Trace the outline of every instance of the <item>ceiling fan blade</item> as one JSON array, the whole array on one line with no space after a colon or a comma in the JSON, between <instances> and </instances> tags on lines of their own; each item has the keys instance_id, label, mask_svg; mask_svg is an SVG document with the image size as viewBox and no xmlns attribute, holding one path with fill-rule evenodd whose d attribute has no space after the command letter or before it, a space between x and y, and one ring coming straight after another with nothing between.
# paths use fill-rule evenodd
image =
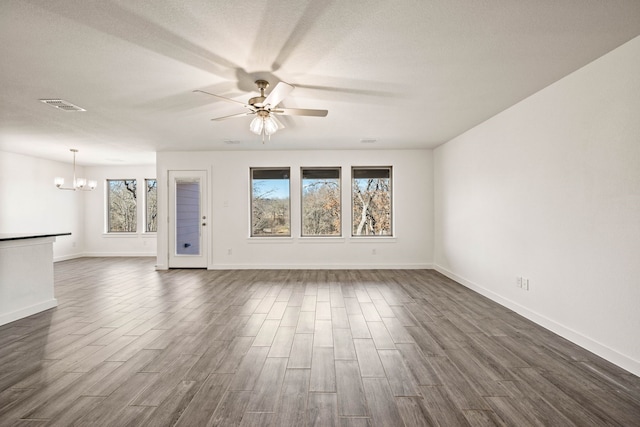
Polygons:
<instances>
[{"instance_id":1,"label":"ceiling fan blade","mask_svg":"<svg viewBox=\"0 0 640 427\"><path fill-rule=\"evenodd\" d=\"M325 110L309 109L285 108L279 108L281 109L272 110L273 113L278 114L284 115L305 116L326 117L329 111Z\"/></svg>"},{"instance_id":2,"label":"ceiling fan blade","mask_svg":"<svg viewBox=\"0 0 640 427\"><path fill-rule=\"evenodd\" d=\"M235 100L221 96L214 94L201 90L195 90L192 92L198 92L206 94L220 99L225 101L234 103L239 104L244 106L248 106L245 103Z\"/></svg>"},{"instance_id":3,"label":"ceiling fan blade","mask_svg":"<svg viewBox=\"0 0 640 427\"><path fill-rule=\"evenodd\" d=\"M294 86L288 84L280 81L266 98L263 103L265 105L269 105L272 109L276 107L283 99L287 97L294 88Z\"/></svg>"},{"instance_id":4,"label":"ceiling fan blade","mask_svg":"<svg viewBox=\"0 0 640 427\"><path fill-rule=\"evenodd\" d=\"M245 113L240 113L231 115L214 118L213 118L209 120L215 121L219 121L231 118L249 116L247 115L255 114L252 112L243 112Z\"/></svg>"}]
</instances>

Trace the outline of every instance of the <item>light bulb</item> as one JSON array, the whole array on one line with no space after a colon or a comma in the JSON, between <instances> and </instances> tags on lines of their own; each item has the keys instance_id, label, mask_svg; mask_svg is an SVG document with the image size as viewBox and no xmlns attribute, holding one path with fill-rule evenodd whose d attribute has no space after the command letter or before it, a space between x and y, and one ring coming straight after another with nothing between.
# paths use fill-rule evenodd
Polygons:
<instances>
[{"instance_id":1,"label":"light bulb","mask_svg":"<svg viewBox=\"0 0 640 427\"><path fill-rule=\"evenodd\" d=\"M264 128L265 132L267 135L271 135L278 131L278 126L274 119L270 116L267 116L264 120Z\"/></svg>"},{"instance_id":2,"label":"light bulb","mask_svg":"<svg viewBox=\"0 0 640 427\"><path fill-rule=\"evenodd\" d=\"M89 188L93 190L94 189L95 189L97 185L97 181L93 180L89 180L88 183Z\"/></svg>"},{"instance_id":3,"label":"light bulb","mask_svg":"<svg viewBox=\"0 0 640 427\"><path fill-rule=\"evenodd\" d=\"M84 178L77 178L76 181L76 188L82 188L87 184L87 180Z\"/></svg>"},{"instance_id":4,"label":"light bulb","mask_svg":"<svg viewBox=\"0 0 640 427\"><path fill-rule=\"evenodd\" d=\"M251 132L256 133L254 134L260 135L262 132L264 124L262 117L258 116L256 116L252 121L249 128Z\"/></svg>"},{"instance_id":5,"label":"light bulb","mask_svg":"<svg viewBox=\"0 0 640 427\"><path fill-rule=\"evenodd\" d=\"M56 177L54 180L54 185L55 183L56 187L62 187L60 186L64 185L64 178L62 177Z\"/></svg>"}]
</instances>

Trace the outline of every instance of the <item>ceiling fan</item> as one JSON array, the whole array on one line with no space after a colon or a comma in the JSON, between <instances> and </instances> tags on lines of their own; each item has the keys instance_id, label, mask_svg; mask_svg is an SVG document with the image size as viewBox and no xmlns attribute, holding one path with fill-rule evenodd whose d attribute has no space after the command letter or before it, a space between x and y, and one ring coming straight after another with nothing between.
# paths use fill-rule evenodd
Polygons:
<instances>
[{"instance_id":1,"label":"ceiling fan","mask_svg":"<svg viewBox=\"0 0 640 427\"><path fill-rule=\"evenodd\" d=\"M323 117L327 116L328 110L288 108L277 108L281 101L289 95L295 86L280 81L269 94L265 97L265 89L269 86L269 82L265 80L256 80L255 82L260 92L260 96L250 98L247 104L242 102L211 93L201 90L196 90L193 92L200 92L230 102L241 105L249 110L245 112L211 119L214 121L218 121L236 117L242 117L252 115L256 115L249 127L250 131L258 135L262 135L263 144L265 134L269 137L284 126L277 118L278 115L306 116Z\"/></svg>"}]
</instances>

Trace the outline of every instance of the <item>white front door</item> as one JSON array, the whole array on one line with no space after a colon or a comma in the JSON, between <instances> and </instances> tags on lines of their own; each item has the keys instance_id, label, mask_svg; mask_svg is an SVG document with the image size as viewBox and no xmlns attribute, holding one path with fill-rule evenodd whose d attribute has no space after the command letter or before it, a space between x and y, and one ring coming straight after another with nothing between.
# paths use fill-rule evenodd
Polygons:
<instances>
[{"instance_id":1,"label":"white front door","mask_svg":"<svg viewBox=\"0 0 640 427\"><path fill-rule=\"evenodd\" d=\"M206 268L209 239L207 211L207 171L169 171L169 268Z\"/></svg>"}]
</instances>

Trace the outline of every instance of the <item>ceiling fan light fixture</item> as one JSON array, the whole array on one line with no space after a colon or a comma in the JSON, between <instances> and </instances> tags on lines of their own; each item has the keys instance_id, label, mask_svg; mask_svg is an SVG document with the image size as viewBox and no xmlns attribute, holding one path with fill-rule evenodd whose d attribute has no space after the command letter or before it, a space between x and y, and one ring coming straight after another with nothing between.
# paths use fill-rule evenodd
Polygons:
<instances>
[{"instance_id":1,"label":"ceiling fan light fixture","mask_svg":"<svg viewBox=\"0 0 640 427\"><path fill-rule=\"evenodd\" d=\"M262 133L264 126L264 122L262 118L263 117L257 116L251 121L249 128L251 132L258 135L262 134Z\"/></svg>"},{"instance_id":2,"label":"ceiling fan light fixture","mask_svg":"<svg viewBox=\"0 0 640 427\"><path fill-rule=\"evenodd\" d=\"M264 132L268 135L270 136L278 131L278 125L274 119L269 115L263 119L264 121Z\"/></svg>"},{"instance_id":3,"label":"ceiling fan light fixture","mask_svg":"<svg viewBox=\"0 0 640 427\"><path fill-rule=\"evenodd\" d=\"M249 126L249 130L253 133L262 137L262 142L265 143L265 135L269 137L280 129L284 128L284 125L279 121L275 115L285 115L306 116L325 117L327 114L327 110L304 109L294 108L277 108L281 101L288 96L290 92L294 89L294 86L283 82L279 82L269 95L265 97L265 90L270 84L265 80L256 80L255 82L260 92L260 96L251 98L247 104L242 103L236 100L217 95L201 90L195 90L195 92L201 92L232 103L241 104L250 111L249 112L214 118L210 120L216 121L234 117L239 117L256 114Z\"/></svg>"}]
</instances>

